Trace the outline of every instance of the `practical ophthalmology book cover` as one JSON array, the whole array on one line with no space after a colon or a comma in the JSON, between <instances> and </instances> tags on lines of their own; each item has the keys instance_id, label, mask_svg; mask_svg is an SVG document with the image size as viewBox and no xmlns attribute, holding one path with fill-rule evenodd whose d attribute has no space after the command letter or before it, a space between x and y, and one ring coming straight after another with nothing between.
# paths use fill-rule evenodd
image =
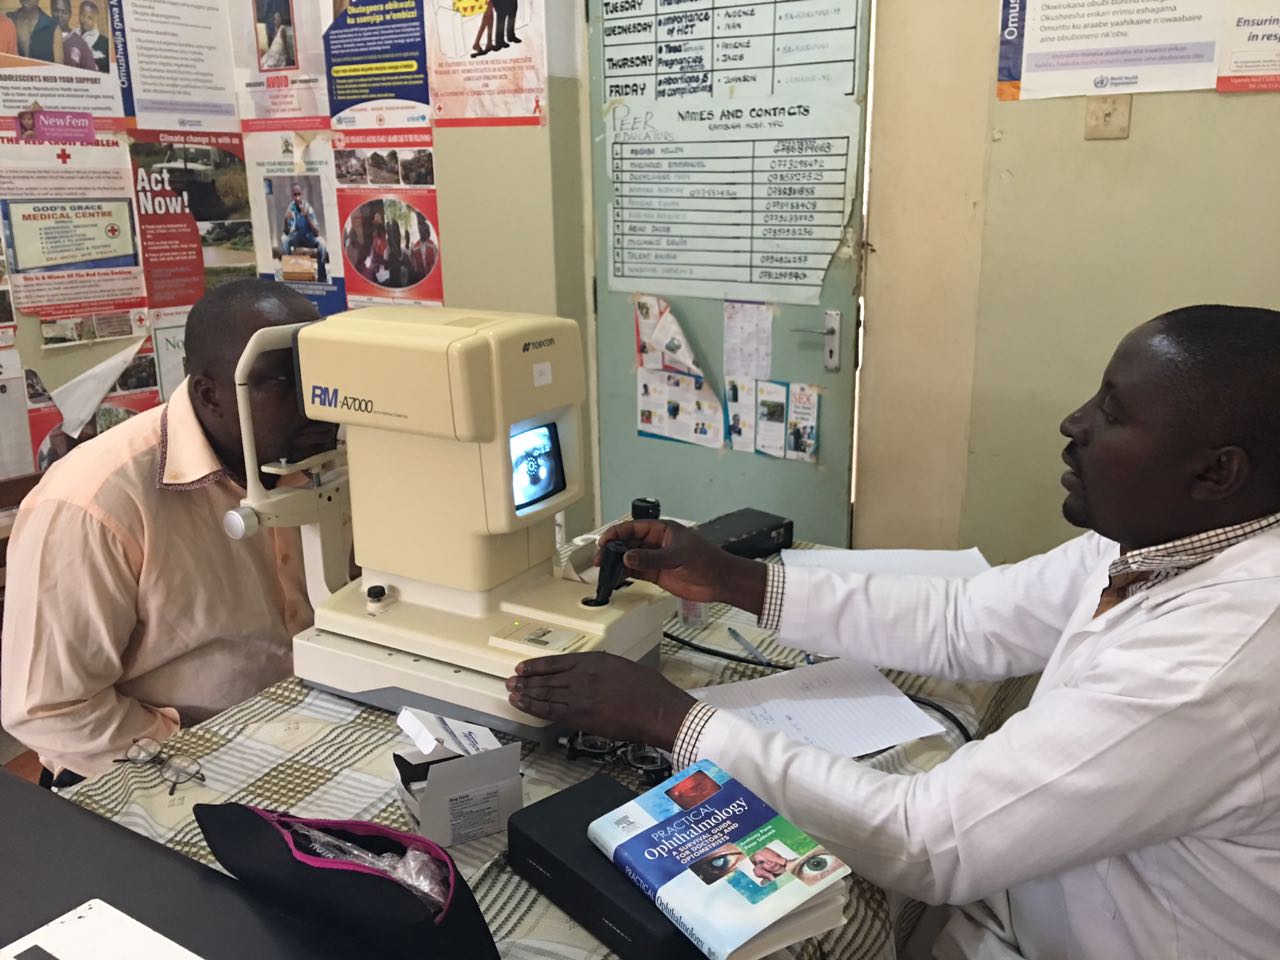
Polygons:
<instances>
[{"instance_id":1,"label":"practical ophthalmology book cover","mask_svg":"<svg viewBox=\"0 0 1280 960\"><path fill-rule=\"evenodd\" d=\"M749 960L839 925L847 892L843 879L851 873L845 864L711 761L702 760L590 824L588 837L712 960Z\"/></svg>"}]
</instances>

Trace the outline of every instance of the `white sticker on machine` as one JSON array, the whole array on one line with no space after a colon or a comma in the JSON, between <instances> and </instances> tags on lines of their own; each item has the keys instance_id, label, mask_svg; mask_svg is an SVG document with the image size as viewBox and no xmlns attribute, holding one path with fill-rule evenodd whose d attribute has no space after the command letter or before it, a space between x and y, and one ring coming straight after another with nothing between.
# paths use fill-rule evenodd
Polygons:
<instances>
[{"instance_id":1,"label":"white sticker on machine","mask_svg":"<svg viewBox=\"0 0 1280 960\"><path fill-rule=\"evenodd\" d=\"M547 361L534 364L533 369L533 382L535 387L541 387L550 385L553 379L551 362Z\"/></svg>"}]
</instances>

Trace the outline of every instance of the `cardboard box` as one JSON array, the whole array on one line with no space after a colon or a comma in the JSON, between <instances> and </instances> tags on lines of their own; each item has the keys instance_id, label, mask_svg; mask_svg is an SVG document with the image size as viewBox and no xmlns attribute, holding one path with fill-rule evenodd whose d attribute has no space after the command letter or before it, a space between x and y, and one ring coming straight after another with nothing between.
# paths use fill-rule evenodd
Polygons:
<instances>
[{"instance_id":1,"label":"cardboard box","mask_svg":"<svg viewBox=\"0 0 1280 960\"><path fill-rule=\"evenodd\" d=\"M523 807L519 742L501 746L490 729L407 708L402 709L397 722L414 741L416 749L398 751L396 791L416 831L446 848L506 829L508 817Z\"/></svg>"},{"instance_id":2,"label":"cardboard box","mask_svg":"<svg viewBox=\"0 0 1280 960\"><path fill-rule=\"evenodd\" d=\"M294 254L281 256L281 269L282 279L289 281L315 281L317 275L316 260L314 256Z\"/></svg>"}]
</instances>

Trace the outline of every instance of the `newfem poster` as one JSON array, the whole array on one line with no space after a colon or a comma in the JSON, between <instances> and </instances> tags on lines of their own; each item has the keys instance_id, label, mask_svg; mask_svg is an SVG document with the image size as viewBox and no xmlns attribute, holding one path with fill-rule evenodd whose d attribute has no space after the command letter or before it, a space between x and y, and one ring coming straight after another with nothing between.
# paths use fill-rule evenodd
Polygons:
<instances>
[{"instance_id":1,"label":"newfem poster","mask_svg":"<svg viewBox=\"0 0 1280 960\"><path fill-rule=\"evenodd\" d=\"M259 276L288 283L315 303L323 316L346 309L347 304L342 257L335 247L340 223L336 202L333 148L329 132L287 132L275 131L244 134L244 147L255 256Z\"/></svg>"},{"instance_id":2,"label":"newfem poster","mask_svg":"<svg viewBox=\"0 0 1280 960\"><path fill-rule=\"evenodd\" d=\"M547 60L544 0L424 0L430 21L427 28L430 45L430 83L433 119L436 126L537 125L545 120Z\"/></svg>"},{"instance_id":3,"label":"newfem poster","mask_svg":"<svg viewBox=\"0 0 1280 960\"><path fill-rule=\"evenodd\" d=\"M122 52L118 64L125 115L134 117L138 126L153 129L173 128L235 132L239 130L233 64L228 54L232 46L225 0L182 0L182 4L158 3L153 0L123 0L123 17L116 18Z\"/></svg>"},{"instance_id":4,"label":"newfem poster","mask_svg":"<svg viewBox=\"0 0 1280 960\"><path fill-rule=\"evenodd\" d=\"M430 125L430 112L427 78L427 41L422 0L335 0L331 7L323 1L324 38L330 111L333 129L390 129Z\"/></svg>"},{"instance_id":5,"label":"newfem poster","mask_svg":"<svg viewBox=\"0 0 1280 960\"><path fill-rule=\"evenodd\" d=\"M431 130L402 130L390 132L334 133L334 160L337 183L338 214L342 225L342 256L348 303L351 308L386 303L440 305L443 301L440 234L437 207Z\"/></svg>"},{"instance_id":6,"label":"newfem poster","mask_svg":"<svg viewBox=\"0 0 1280 960\"><path fill-rule=\"evenodd\" d=\"M249 196L242 140L239 134L140 130L130 134L130 148L148 305L152 310L190 306L202 297L206 288L234 278L256 275Z\"/></svg>"},{"instance_id":7,"label":"newfem poster","mask_svg":"<svg viewBox=\"0 0 1280 960\"><path fill-rule=\"evenodd\" d=\"M123 140L106 134L89 143L66 144L20 140L12 136L0 136L0 219L3 225L13 309L40 321L44 345L51 346L133 335L146 329L145 287L134 217L129 152Z\"/></svg>"},{"instance_id":8,"label":"newfem poster","mask_svg":"<svg viewBox=\"0 0 1280 960\"><path fill-rule=\"evenodd\" d=\"M117 78L117 48L123 22L119 0L0 0L0 16L7 16L13 36L0 46L0 116L9 118L37 103L45 110L90 112L101 127L120 126L123 113L120 83Z\"/></svg>"},{"instance_id":9,"label":"newfem poster","mask_svg":"<svg viewBox=\"0 0 1280 960\"><path fill-rule=\"evenodd\" d=\"M242 131L289 130L327 130L330 122L320 0L225 0L230 20L235 79Z\"/></svg>"}]
</instances>

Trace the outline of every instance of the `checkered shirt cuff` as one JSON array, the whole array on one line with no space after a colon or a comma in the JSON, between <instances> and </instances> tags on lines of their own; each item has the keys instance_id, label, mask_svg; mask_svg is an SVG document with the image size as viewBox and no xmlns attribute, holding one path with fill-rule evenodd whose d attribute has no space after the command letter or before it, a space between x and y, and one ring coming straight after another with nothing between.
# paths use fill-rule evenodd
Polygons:
<instances>
[{"instance_id":1,"label":"checkered shirt cuff","mask_svg":"<svg viewBox=\"0 0 1280 960\"><path fill-rule=\"evenodd\" d=\"M699 744L702 733L706 725L717 712L717 709L699 701L687 714L676 736L672 749L673 769L679 771L699 760Z\"/></svg>"},{"instance_id":2,"label":"checkered shirt cuff","mask_svg":"<svg viewBox=\"0 0 1280 960\"><path fill-rule=\"evenodd\" d=\"M762 608L758 621L759 628L770 630L778 630L781 619L785 586L785 564L767 564L767 578Z\"/></svg>"}]
</instances>

